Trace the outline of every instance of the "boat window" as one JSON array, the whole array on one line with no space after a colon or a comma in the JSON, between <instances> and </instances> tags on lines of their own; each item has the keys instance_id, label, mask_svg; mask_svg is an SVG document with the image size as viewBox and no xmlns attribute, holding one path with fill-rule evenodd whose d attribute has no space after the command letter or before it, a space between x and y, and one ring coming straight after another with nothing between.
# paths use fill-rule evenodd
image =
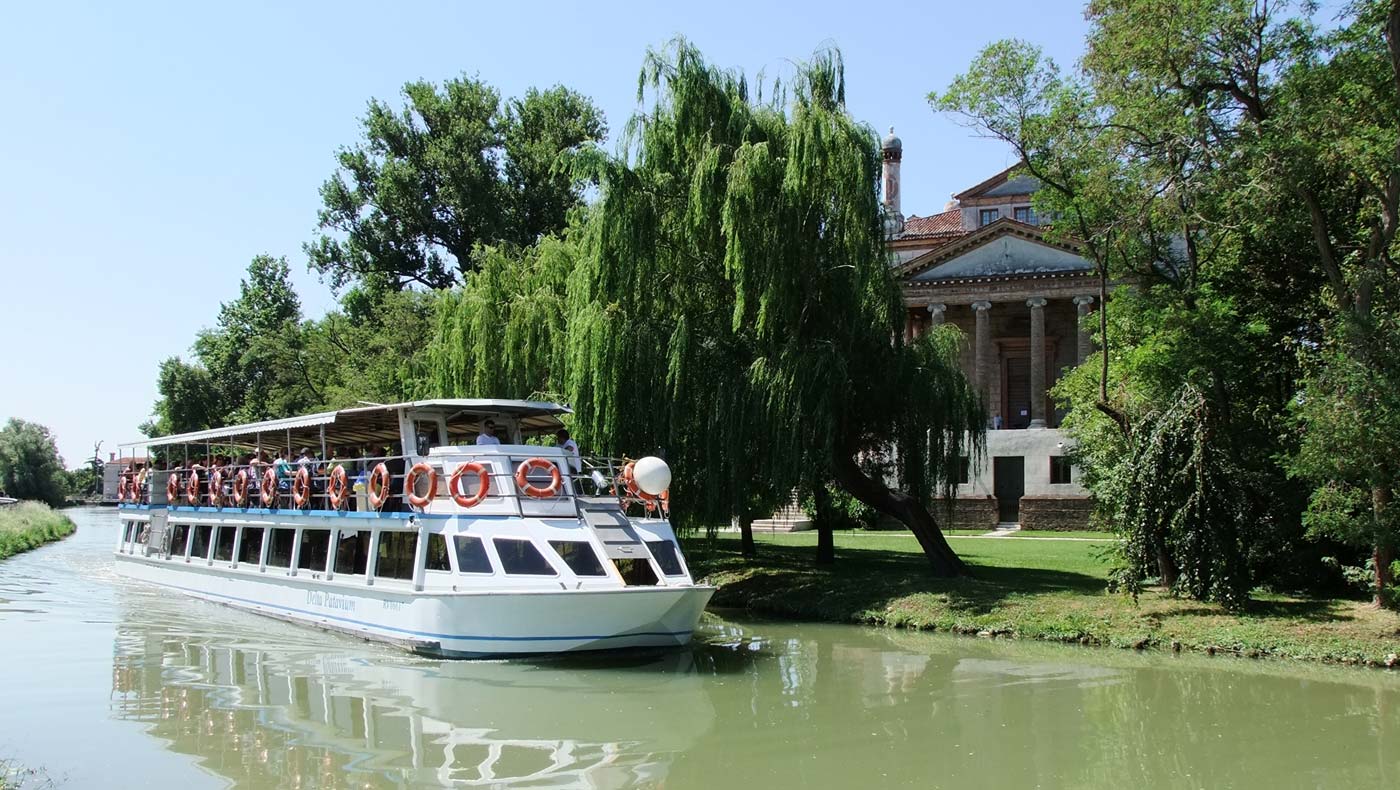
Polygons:
<instances>
[{"instance_id":1,"label":"boat window","mask_svg":"<svg viewBox=\"0 0 1400 790\"><path fill-rule=\"evenodd\" d=\"M195 558L208 558L212 529L212 525L206 525L197 525L195 529L193 542L190 551L190 557Z\"/></svg>"},{"instance_id":2,"label":"boat window","mask_svg":"<svg viewBox=\"0 0 1400 790\"><path fill-rule=\"evenodd\" d=\"M573 572L579 576L605 576L606 572L591 545L583 541L550 541L550 545L559 555Z\"/></svg>"},{"instance_id":3,"label":"boat window","mask_svg":"<svg viewBox=\"0 0 1400 790\"><path fill-rule=\"evenodd\" d=\"M493 542L506 574L519 575L557 575L554 569L531 541L519 539L494 538Z\"/></svg>"},{"instance_id":4,"label":"boat window","mask_svg":"<svg viewBox=\"0 0 1400 790\"><path fill-rule=\"evenodd\" d=\"M301 547L298 562L298 568L316 571L324 571L327 565L330 531L318 529L303 529L302 534Z\"/></svg>"},{"instance_id":5,"label":"boat window","mask_svg":"<svg viewBox=\"0 0 1400 790\"><path fill-rule=\"evenodd\" d=\"M214 560L228 562L232 560L236 532L237 528L232 526L223 526L218 528L215 539L214 554Z\"/></svg>"},{"instance_id":6,"label":"boat window","mask_svg":"<svg viewBox=\"0 0 1400 790\"><path fill-rule=\"evenodd\" d=\"M472 536L459 535L454 537L459 573L490 574L494 572L482 539Z\"/></svg>"},{"instance_id":7,"label":"boat window","mask_svg":"<svg viewBox=\"0 0 1400 790\"><path fill-rule=\"evenodd\" d=\"M264 531L263 527L244 527L242 540L240 545L238 562L256 565L260 562Z\"/></svg>"},{"instance_id":8,"label":"boat window","mask_svg":"<svg viewBox=\"0 0 1400 790\"><path fill-rule=\"evenodd\" d=\"M296 536L296 529L274 528L271 532L270 543L267 558L267 566L286 568L290 567L292 554Z\"/></svg>"},{"instance_id":9,"label":"boat window","mask_svg":"<svg viewBox=\"0 0 1400 790\"><path fill-rule=\"evenodd\" d=\"M442 534L429 534L425 563L426 570L451 572L446 540Z\"/></svg>"},{"instance_id":10,"label":"boat window","mask_svg":"<svg viewBox=\"0 0 1400 790\"><path fill-rule=\"evenodd\" d=\"M334 569L336 574L359 575L364 575L367 569L371 539L372 535L370 531L364 531L352 532L342 531L337 547L337 552Z\"/></svg>"},{"instance_id":11,"label":"boat window","mask_svg":"<svg viewBox=\"0 0 1400 790\"><path fill-rule=\"evenodd\" d=\"M185 557L186 551L189 533L189 526L185 524L172 525L168 535L168 543L167 558L172 557Z\"/></svg>"},{"instance_id":12,"label":"boat window","mask_svg":"<svg viewBox=\"0 0 1400 790\"><path fill-rule=\"evenodd\" d=\"M668 576L677 576L684 575L684 570L681 563L676 545L667 539L660 541L647 541L646 544L663 573Z\"/></svg>"},{"instance_id":13,"label":"boat window","mask_svg":"<svg viewBox=\"0 0 1400 790\"><path fill-rule=\"evenodd\" d=\"M651 586L659 584L659 580L652 569L651 565L647 560L640 558L618 558L613 561L624 581L629 586Z\"/></svg>"},{"instance_id":14,"label":"boat window","mask_svg":"<svg viewBox=\"0 0 1400 790\"><path fill-rule=\"evenodd\" d=\"M378 555L375 567L375 576L382 578L411 579L414 571L413 564L415 557L418 536L416 532L397 532L385 531L380 534Z\"/></svg>"},{"instance_id":15,"label":"boat window","mask_svg":"<svg viewBox=\"0 0 1400 790\"><path fill-rule=\"evenodd\" d=\"M135 522L127 521L124 524L122 543L131 543Z\"/></svg>"}]
</instances>

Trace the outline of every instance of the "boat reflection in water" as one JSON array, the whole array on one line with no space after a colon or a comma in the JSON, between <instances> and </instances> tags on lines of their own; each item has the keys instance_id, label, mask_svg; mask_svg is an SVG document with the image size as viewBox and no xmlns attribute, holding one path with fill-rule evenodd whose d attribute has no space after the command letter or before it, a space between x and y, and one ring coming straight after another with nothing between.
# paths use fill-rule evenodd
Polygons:
<instances>
[{"instance_id":1,"label":"boat reflection in water","mask_svg":"<svg viewBox=\"0 0 1400 790\"><path fill-rule=\"evenodd\" d=\"M285 650L144 629L119 633L113 671L113 715L145 723L176 752L193 755L201 767L242 787L475 786L553 788L653 787L663 784L672 760L712 726L714 715L690 650L608 659L603 672L587 670L577 659L540 663L435 661L379 652L367 656L321 649Z\"/></svg>"}]
</instances>

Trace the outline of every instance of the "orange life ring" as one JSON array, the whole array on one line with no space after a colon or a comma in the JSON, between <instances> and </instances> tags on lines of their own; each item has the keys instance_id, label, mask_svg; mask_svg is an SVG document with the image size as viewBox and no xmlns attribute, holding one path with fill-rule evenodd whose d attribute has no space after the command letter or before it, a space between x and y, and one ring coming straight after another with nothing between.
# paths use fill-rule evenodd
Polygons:
<instances>
[{"instance_id":1,"label":"orange life ring","mask_svg":"<svg viewBox=\"0 0 1400 790\"><path fill-rule=\"evenodd\" d=\"M273 469L269 467L262 476L259 492L262 505L267 508L274 509L276 502L276 476Z\"/></svg>"},{"instance_id":2,"label":"orange life ring","mask_svg":"<svg viewBox=\"0 0 1400 790\"><path fill-rule=\"evenodd\" d=\"M622 473L622 477L627 494L633 498L640 500L646 507L650 508L657 498L657 497L646 492L640 488L635 479L635 471L634 473L635 462L628 462L624 467Z\"/></svg>"},{"instance_id":3,"label":"orange life ring","mask_svg":"<svg viewBox=\"0 0 1400 790\"><path fill-rule=\"evenodd\" d=\"M532 457L522 462L517 468L515 475L515 481L519 490L526 495L533 498L547 498L557 496L562 488L562 477L558 467L553 462L541 457ZM529 480L527 476L529 472L537 469L542 471L547 470L552 474L550 484L544 488L535 487Z\"/></svg>"},{"instance_id":4,"label":"orange life ring","mask_svg":"<svg viewBox=\"0 0 1400 790\"><path fill-rule=\"evenodd\" d=\"M380 510L388 498L391 481L391 476L385 464L380 461L371 473L367 486L369 503L374 509Z\"/></svg>"},{"instance_id":5,"label":"orange life ring","mask_svg":"<svg viewBox=\"0 0 1400 790\"><path fill-rule=\"evenodd\" d=\"M167 488L167 498L168 504L173 505L177 502L180 488L179 479L179 474L172 471L168 477Z\"/></svg>"},{"instance_id":6,"label":"orange life ring","mask_svg":"<svg viewBox=\"0 0 1400 790\"><path fill-rule=\"evenodd\" d=\"M458 466L449 480L448 489L451 496L455 503L464 508L471 508L481 503L488 496L490 487L490 476L488 468L480 462L471 461ZM479 484L476 494L470 497L462 494L460 485L462 477L467 473L473 473L477 475Z\"/></svg>"},{"instance_id":7,"label":"orange life ring","mask_svg":"<svg viewBox=\"0 0 1400 790\"><path fill-rule=\"evenodd\" d=\"M221 469L215 469L210 476L209 497L211 506L218 507L222 507L224 499L222 491L223 474Z\"/></svg>"},{"instance_id":8,"label":"orange life ring","mask_svg":"<svg viewBox=\"0 0 1400 790\"><path fill-rule=\"evenodd\" d=\"M436 470L430 465L425 462L419 462L414 465L405 476L404 495L408 502L415 507L424 508L436 497L437 489L437 477ZM419 496L416 492L416 484L418 477L423 474L428 474L429 488L426 496Z\"/></svg>"},{"instance_id":9,"label":"orange life ring","mask_svg":"<svg viewBox=\"0 0 1400 790\"><path fill-rule=\"evenodd\" d=\"M349 503L349 495L348 475L343 465L337 465L332 469L328 483L327 490L330 505L337 510L343 509Z\"/></svg>"},{"instance_id":10,"label":"orange life ring","mask_svg":"<svg viewBox=\"0 0 1400 790\"><path fill-rule=\"evenodd\" d=\"M308 467L303 465L299 467L293 481L292 490L293 501L297 508L306 509L310 501L310 475Z\"/></svg>"},{"instance_id":11,"label":"orange life ring","mask_svg":"<svg viewBox=\"0 0 1400 790\"><path fill-rule=\"evenodd\" d=\"M232 493L235 505L240 508L246 507L248 496L248 471L240 469L233 482Z\"/></svg>"},{"instance_id":12,"label":"orange life ring","mask_svg":"<svg viewBox=\"0 0 1400 790\"><path fill-rule=\"evenodd\" d=\"M197 507L199 505L200 491L199 476L196 472L192 471L191 476L186 485L186 496L188 503Z\"/></svg>"},{"instance_id":13,"label":"orange life ring","mask_svg":"<svg viewBox=\"0 0 1400 790\"><path fill-rule=\"evenodd\" d=\"M128 479L124 476L119 479L119 485L117 495L118 501L128 501Z\"/></svg>"}]
</instances>

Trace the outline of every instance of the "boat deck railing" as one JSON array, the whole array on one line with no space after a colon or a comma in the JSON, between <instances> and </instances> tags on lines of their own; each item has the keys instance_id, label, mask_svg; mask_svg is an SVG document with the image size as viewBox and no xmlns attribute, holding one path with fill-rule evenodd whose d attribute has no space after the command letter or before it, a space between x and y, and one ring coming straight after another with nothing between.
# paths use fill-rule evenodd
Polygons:
<instances>
[{"instance_id":1,"label":"boat deck railing","mask_svg":"<svg viewBox=\"0 0 1400 790\"><path fill-rule=\"evenodd\" d=\"M455 492L451 489L452 474L459 465L477 461L489 481L488 502L507 502L515 515L557 515L562 506L571 511L581 502L616 502L620 507L666 518L670 496L652 497L640 491L625 473L631 459L473 450L465 448L446 456L392 456L292 460L280 466L273 462L210 464L191 463L164 469L153 468L139 474L128 471L120 474L119 504L177 509L261 510L331 514L354 512L471 512L473 506L461 506L453 495L469 500L479 493L479 473L472 470L462 475ZM373 503L371 477L382 464L389 480L377 507ZM525 470L524 463L535 458L543 459L559 473L558 492L538 495L552 488L553 474L544 464ZM345 470L338 497L333 479L338 466ZM535 490L529 494L517 481L522 478ZM482 512L500 513L499 507ZM552 506L554 512L539 512Z\"/></svg>"}]
</instances>

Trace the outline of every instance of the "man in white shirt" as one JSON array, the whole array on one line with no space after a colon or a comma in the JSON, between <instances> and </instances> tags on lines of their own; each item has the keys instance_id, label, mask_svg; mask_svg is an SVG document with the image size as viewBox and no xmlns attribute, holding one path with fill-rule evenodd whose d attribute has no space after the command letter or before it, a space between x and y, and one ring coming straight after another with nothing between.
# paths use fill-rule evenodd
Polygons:
<instances>
[{"instance_id":1,"label":"man in white shirt","mask_svg":"<svg viewBox=\"0 0 1400 790\"><path fill-rule=\"evenodd\" d=\"M476 440L476 445L501 445L500 439L496 437L495 433L496 427L494 421L490 420L486 420L481 431Z\"/></svg>"},{"instance_id":2,"label":"man in white shirt","mask_svg":"<svg viewBox=\"0 0 1400 790\"><path fill-rule=\"evenodd\" d=\"M568 430L561 428L556 432L556 444L563 449L568 459L570 467L575 475L581 471L580 449L576 442L571 438Z\"/></svg>"}]
</instances>

